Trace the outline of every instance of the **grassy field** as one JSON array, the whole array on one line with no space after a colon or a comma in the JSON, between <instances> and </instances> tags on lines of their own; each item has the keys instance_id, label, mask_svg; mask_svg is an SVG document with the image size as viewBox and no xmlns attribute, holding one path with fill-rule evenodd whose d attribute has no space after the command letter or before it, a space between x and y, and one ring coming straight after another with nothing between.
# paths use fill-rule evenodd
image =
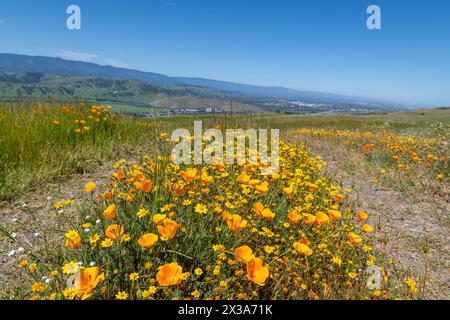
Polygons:
<instances>
[{"instance_id":1,"label":"grassy field","mask_svg":"<svg viewBox=\"0 0 450 320\"><path fill-rule=\"evenodd\" d=\"M114 114L114 108L77 105L48 105L36 103L20 108L0 107L0 240L4 258L1 265L1 297L19 299L345 299L449 298L448 288L449 164L450 110L430 110L368 115L323 115L185 116L150 119L132 118ZM194 120L203 120L203 128L281 128L280 169L279 175L261 176L259 165L174 165L168 157L173 144L169 139L174 128L192 129ZM71 286L67 280L73 275L80 277Z\"/></svg>"}]
</instances>

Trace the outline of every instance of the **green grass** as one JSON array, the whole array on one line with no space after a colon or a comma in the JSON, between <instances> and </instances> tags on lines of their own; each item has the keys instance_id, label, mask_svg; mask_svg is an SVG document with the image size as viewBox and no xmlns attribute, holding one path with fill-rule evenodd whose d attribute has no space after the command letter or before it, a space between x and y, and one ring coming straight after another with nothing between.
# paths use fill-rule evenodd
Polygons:
<instances>
[{"instance_id":1,"label":"green grass","mask_svg":"<svg viewBox=\"0 0 450 320\"><path fill-rule=\"evenodd\" d=\"M102 121L96 122L97 115L92 115L88 107L71 106L71 112L62 112L57 106L45 107L35 104L19 107L0 107L0 200L18 198L25 191L43 182L77 172L82 172L95 168L101 162L115 158L136 149L140 146L149 145L154 138L154 129L145 125L144 121L124 116L112 117L102 113L98 118ZM76 120L85 120L87 124L77 125ZM89 131L84 132L83 127L89 127ZM77 128L81 129L81 133L74 132ZM58 125L53 124L55 120L59 121ZM90 121L88 116L94 116Z\"/></svg>"},{"instance_id":2,"label":"green grass","mask_svg":"<svg viewBox=\"0 0 450 320\"><path fill-rule=\"evenodd\" d=\"M285 132L290 129L303 127L326 128L364 129L386 127L401 131L425 132L433 129L430 124L439 122L450 125L450 110L421 110L383 114L361 115L279 115L272 114L250 115L203 115L163 117L157 119L158 127L149 127L144 124L154 120L150 118L137 118L118 116L98 123L86 120L90 113L88 107L71 106L72 112L62 113L56 103L44 107L37 102L24 104L19 106L11 104L0 106L0 200L19 198L21 194L49 180L60 178L72 173L77 173L93 170L103 162L120 157L130 157L132 152L150 146L155 135L164 132L170 133L175 128L186 128L192 130L194 120L202 120L204 130L213 127L218 123L224 128L278 128ZM113 104L113 111L124 112L149 111L149 108L120 104ZM73 130L83 127L75 125L75 121L85 119L90 127L89 132L77 134ZM60 121L58 126L53 124L54 119Z\"/></svg>"}]
</instances>

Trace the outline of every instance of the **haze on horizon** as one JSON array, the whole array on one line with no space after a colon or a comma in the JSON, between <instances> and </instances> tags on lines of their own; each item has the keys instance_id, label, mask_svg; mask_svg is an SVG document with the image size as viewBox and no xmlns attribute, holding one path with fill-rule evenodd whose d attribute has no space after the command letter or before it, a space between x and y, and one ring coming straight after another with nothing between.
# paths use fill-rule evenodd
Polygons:
<instances>
[{"instance_id":1,"label":"haze on horizon","mask_svg":"<svg viewBox=\"0 0 450 320\"><path fill-rule=\"evenodd\" d=\"M450 16L450 2L445 0L425 1L378 1L352 0L341 2L326 0L312 2L300 1L274 1L195 0L107 1L57 1L47 0L36 2L19 0L0 3L0 52L59 57L164 74L171 76L197 77L265 86L280 86L295 89L364 97L401 103L413 106L446 106L450 105ZM80 6L82 13L82 30L68 30L66 26L66 7L72 3ZM370 30L366 29L367 7L371 4L380 5L382 12L382 30Z\"/></svg>"}]
</instances>

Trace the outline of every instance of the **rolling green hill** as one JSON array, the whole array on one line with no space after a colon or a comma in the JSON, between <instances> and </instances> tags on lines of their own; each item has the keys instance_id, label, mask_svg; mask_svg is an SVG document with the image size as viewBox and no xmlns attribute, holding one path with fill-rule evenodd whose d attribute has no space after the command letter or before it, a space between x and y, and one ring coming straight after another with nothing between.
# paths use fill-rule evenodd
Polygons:
<instances>
[{"instance_id":1,"label":"rolling green hill","mask_svg":"<svg viewBox=\"0 0 450 320\"><path fill-rule=\"evenodd\" d=\"M229 108L230 103L222 93L210 89L180 84L156 85L132 79L123 79L92 77L70 77L38 73L22 73L0 72L0 101L30 100L34 99L49 100L61 100L100 101L120 104L120 111L143 112L138 108L152 105L161 109L171 109L175 108L203 110L210 106L216 110L224 111ZM261 111L258 107L248 104L236 103L236 112Z\"/></svg>"}]
</instances>

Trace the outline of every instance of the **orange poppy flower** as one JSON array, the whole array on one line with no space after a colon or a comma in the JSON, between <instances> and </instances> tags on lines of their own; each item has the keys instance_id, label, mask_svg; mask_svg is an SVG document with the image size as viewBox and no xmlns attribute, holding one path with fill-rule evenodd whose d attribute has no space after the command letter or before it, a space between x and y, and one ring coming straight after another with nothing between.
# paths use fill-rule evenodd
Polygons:
<instances>
[{"instance_id":1,"label":"orange poppy flower","mask_svg":"<svg viewBox=\"0 0 450 320\"><path fill-rule=\"evenodd\" d=\"M159 267L158 272L156 276L156 280L157 280L160 286L170 286L177 285L181 283L182 267L177 264L178 263L173 262L173 263L163 265L163 266Z\"/></svg>"},{"instance_id":2,"label":"orange poppy flower","mask_svg":"<svg viewBox=\"0 0 450 320\"><path fill-rule=\"evenodd\" d=\"M373 231L373 227L368 224L364 224L362 227L362 230L367 233L369 233Z\"/></svg>"},{"instance_id":3,"label":"orange poppy flower","mask_svg":"<svg viewBox=\"0 0 450 320\"><path fill-rule=\"evenodd\" d=\"M195 180L196 176L197 178L198 170L196 168L190 169L189 169L180 173L183 178L186 182L190 182L194 180Z\"/></svg>"},{"instance_id":4,"label":"orange poppy flower","mask_svg":"<svg viewBox=\"0 0 450 320\"><path fill-rule=\"evenodd\" d=\"M257 216L261 217L263 209L264 209L264 205L259 201L257 201L253 206L252 210Z\"/></svg>"},{"instance_id":5,"label":"orange poppy flower","mask_svg":"<svg viewBox=\"0 0 450 320\"><path fill-rule=\"evenodd\" d=\"M263 218L264 218L269 221L273 221L274 217L275 217L275 213L272 212L270 208L265 208L262 212L261 214Z\"/></svg>"},{"instance_id":6,"label":"orange poppy flower","mask_svg":"<svg viewBox=\"0 0 450 320\"><path fill-rule=\"evenodd\" d=\"M165 219L163 225L159 225L158 224L157 229L160 234L161 238L161 240L165 241L173 239L175 237L177 230L179 226L175 221L169 219Z\"/></svg>"},{"instance_id":7,"label":"orange poppy flower","mask_svg":"<svg viewBox=\"0 0 450 320\"><path fill-rule=\"evenodd\" d=\"M351 231L348 235L349 242L353 245L355 246L362 242L362 238L358 235L352 232Z\"/></svg>"},{"instance_id":8,"label":"orange poppy flower","mask_svg":"<svg viewBox=\"0 0 450 320\"><path fill-rule=\"evenodd\" d=\"M75 289L77 289L77 296L83 300L87 299L91 296L92 292L97 286L99 283L105 279L104 273L99 274L101 270L97 267L89 267L91 268L80 269L79 275L75 280Z\"/></svg>"},{"instance_id":9,"label":"orange poppy flower","mask_svg":"<svg viewBox=\"0 0 450 320\"><path fill-rule=\"evenodd\" d=\"M267 193L267 192L269 189L269 185L267 181L266 181L264 182L263 182L259 184L255 185L255 189L258 193L259 194L263 194Z\"/></svg>"},{"instance_id":10,"label":"orange poppy flower","mask_svg":"<svg viewBox=\"0 0 450 320\"><path fill-rule=\"evenodd\" d=\"M85 187L85 192L89 193L93 192L96 186L97 185L93 182L90 182L86 184Z\"/></svg>"},{"instance_id":11,"label":"orange poppy flower","mask_svg":"<svg viewBox=\"0 0 450 320\"><path fill-rule=\"evenodd\" d=\"M264 286L266 281L269 276L269 269L260 258L254 258L247 262L247 278L254 282L255 283L260 286Z\"/></svg>"},{"instance_id":12,"label":"orange poppy flower","mask_svg":"<svg viewBox=\"0 0 450 320\"><path fill-rule=\"evenodd\" d=\"M335 196L335 199L336 203L340 203L345 197L344 195L338 194Z\"/></svg>"},{"instance_id":13,"label":"orange poppy flower","mask_svg":"<svg viewBox=\"0 0 450 320\"><path fill-rule=\"evenodd\" d=\"M116 218L116 206L115 204L111 204L104 210L103 215L106 218L111 220Z\"/></svg>"},{"instance_id":14,"label":"orange poppy flower","mask_svg":"<svg viewBox=\"0 0 450 320\"><path fill-rule=\"evenodd\" d=\"M141 182L141 181L135 183L136 188L140 190L145 193L149 193L152 187L152 181L150 180L145 180Z\"/></svg>"},{"instance_id":15,"label":"orange poppy flower","mask_svg":"<svg viewBox=\"0 0 450 320\"><path fill-rule=\"evenodd\" d=\"M238 262L242 262L245 263L254 258L254 256L251 248L245 245L243 246L241 246L235 249L234 252L236 255L236 259Z\"/></svg>"},{"instance_id":16,"label":"orange poppy flower","mask_svg":"<svg viewBox=\"0 0 450 320\"><path fill-rule=\"evenodd\" d=\"M156 214L152 216L152 222L158 225L163 224L163 223L167 216L165 215L167 214Z\"/></svg>"},{"instance_id":17,"label":"orange poppy flower","mask_svg":"<svg viewBox=\"0 0 450 320\"><path fill-rule=\"evenodd\" d=\"M105 233L106 237L107 237L113 240L120 239L123 235L125 233L123 225L119 227L120 226L116 224L112 224L106 228Z\"/></svg>"},{"instance_id":18,"label":"orange poppy flower","mask_svg":"<svg viewBox=\"0 0 450 320\"><path fill-rule=\"evenodd\" d=\"M328 215L330 219L330 220L335 221L337 221L341 216L341 212L337 210L328 210Z\"/></svg>"},{"instance_id":19,"label":"orange poppy flower","mask_svg":"<svg viewBox=\"0 0 450 320\"><path fill-rule=\"evenodd\" d=\"M297 253L306 255L307 256L313 255L312 254L313 252L308 245L299 241L300 242L295 242L293 246Z\"/></svg>"},{"instance_id":20,"label":"orange poppy flower","mask_svg":"<svg viewBox=\"0 0 450 320\"><path fill-rule=\"evenodd\" d=\"M363 222L368 219L368 214L363 211L361 211L361 210L357 212L356 220L359 222Z\"/></svg>"},{"instance_id":21,"label":"orange poppy flower","mask_svg":"<svg viewBox=\"0 0 450 320\"><path fill-rule=\"evenodd\" d=\"M237 178L237 181L242 184L244 184L250 181L250 177L246 172L242 172L242 174L241 172Z\"/></svg>"},{"instance_id":22,"label":"orange poppy flower","mask_svg":"<svg viewBox=\"0 0 450 320\"><path fill-rule=\"evenodd\" d=\"M322 212L317 212L316 216L316 220L317 224L322 225L324 225L328 223L329 222L329 218L327 214L325 214Z\"/></svg>"},{"instance_id":23,"label":"orange poppy flower","mask_svg":"<svg viewBox=\"0 0 450 320\"><path fill-rule=\"evenodd\" d=\"M247 220L243 219L240 215L236 214L232 214L228 220L227 218L227 224L230 229L235 232L238 232L246 228L248 223Z\"/></svg>"},{"instance_id":24,"label":"orange poppy flower","mask_svg":"<svg viewBox=\"0 0 450 320\"><path fill-rule=\"evenodd\" d=\"M308 223L306 224L311 225L315 223L316 221L316 217L314 215L310 214L306 214L305 219L305 223Z\"/></svg>"},{"instance_id":25,"label":"orange poppy flower","mask_svg":"<svg viewBox=\"0 0 450 320\"><path fill-rule=\"evenodd\" d=\"M283 188L284 195L285 193L288 196L292 195L294 191L294 188L292 184L288 187Z\"/></svg>"},{"instance_id":26,"label":"orange poppy flower","mask_svg":"<svg viewBox=\"0 0 450 320\"><path fill-rule=\"evenodd\" d=\"M141 247L148 249L150 249L156 244L158 240L158 236L156 234L150 233L148 233L139 238L138 243Z\"/></svg>"},{"instance_id":27,"label":"orange poppy flower","mask_svg":"<svg viewBox=\"0 0 450 320\"><path fill-rule=\"evenodd\" d=\"M299 222L301 216L300 215L298 211L298 210L295 209L293 210L288 213L288 217L291 223L295 224Z\"/></svg>"}]
</instances>

